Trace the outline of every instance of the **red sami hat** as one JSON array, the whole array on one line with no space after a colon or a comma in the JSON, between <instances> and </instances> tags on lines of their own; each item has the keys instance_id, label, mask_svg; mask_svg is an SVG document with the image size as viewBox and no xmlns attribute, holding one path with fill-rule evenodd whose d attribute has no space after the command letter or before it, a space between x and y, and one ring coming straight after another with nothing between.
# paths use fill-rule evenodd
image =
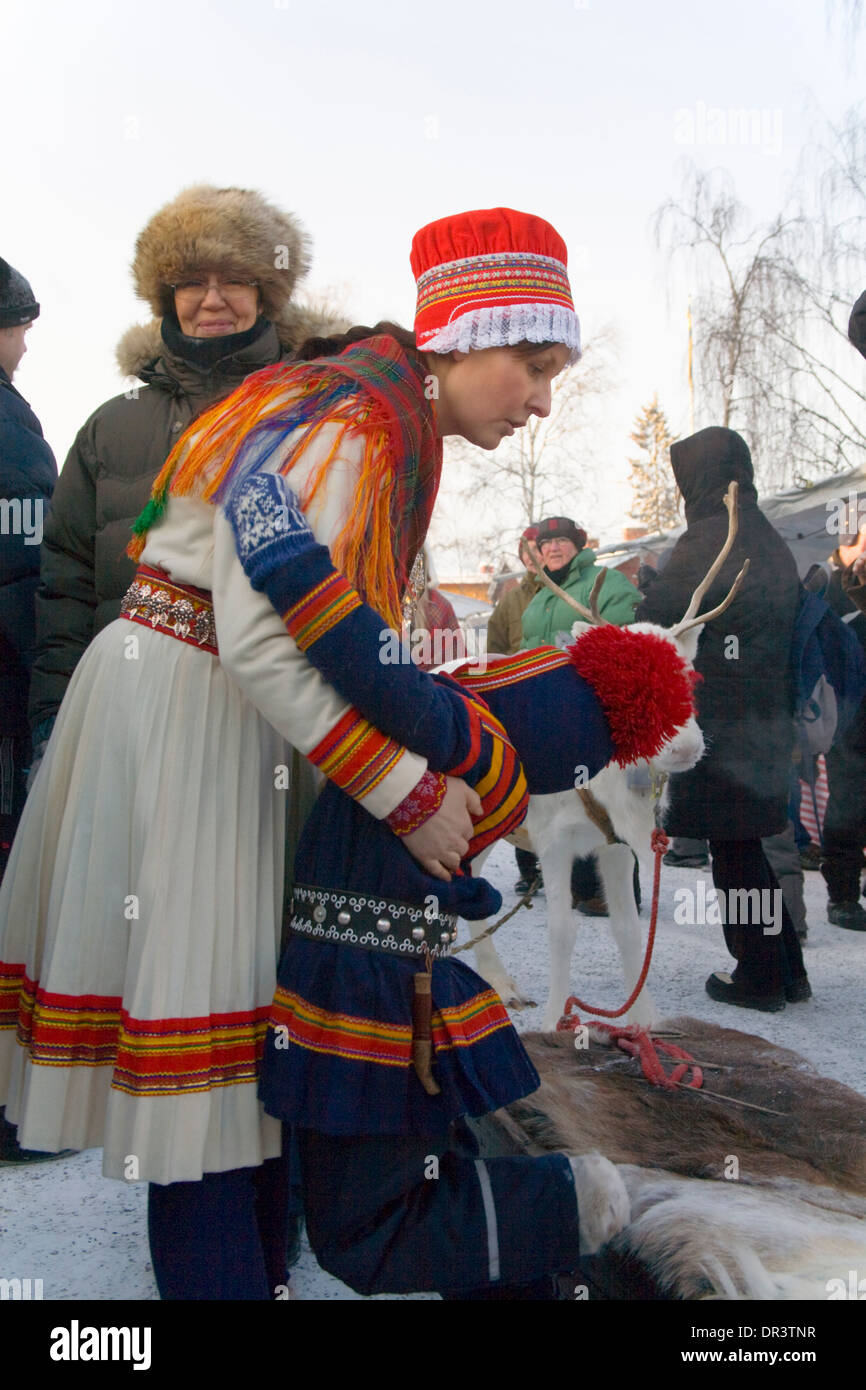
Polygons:
<instances>
[{"instance_id":1,"label":"red sami hat","mask_svg":"<svg viewBox=\"0 0 866 1390\"><path fill-rule=\"evenodd\" d=\"M435 221L422 228L414 237L410 259L418 290L415 331L418 348L441 353L515 345L522 342L556 342L569 346L571 363L580 357L580 330L567 275L567 246L554 228L541 218L505 207L467 212Z\"/></svg>"}]
</instances>

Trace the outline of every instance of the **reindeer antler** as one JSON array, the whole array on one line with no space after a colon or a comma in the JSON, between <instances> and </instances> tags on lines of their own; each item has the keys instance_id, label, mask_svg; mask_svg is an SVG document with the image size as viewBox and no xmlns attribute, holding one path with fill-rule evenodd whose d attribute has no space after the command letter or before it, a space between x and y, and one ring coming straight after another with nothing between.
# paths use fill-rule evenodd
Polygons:
<instances>
[{"instance_id":1,"label":"reindeer antler","mask_svg":"<svg viewBox=\"0 0 866 1390\"><path fill-rule=\"evenodd\" d=\"M671 634L675 639L691 628L703 624L717 617L727 609L740 589L749 568L749 559L745 561L725 599L716 607L704 614L698 615L700 604L730 553L738 531L738 483L732 480L724 497L724 503L729 515L728 533L724 545L702 581L696 588L686 611L679 623L671 629Z\"/></svg>"},{"instance_id":2,"label":"reindeer antler","mask_svg":"<svg viewBox=\"0 0 866 1390\"><path fill-rule=\"evenodd\" d=\"M602 569L596 579L591 592L589 609L583 605L552 580L543 567L535 546L530 542L526 547L533 563L531 567L537 578L552 592L562 599L578 613L584 620L595 625L611 625L600 614L598 608L598 597L606 575L606 570Z\"/></svg>"},{"instance_id":3,"label":"reindeer antler","mask_svg":"<svg viewBox=\"0 0 866 1390\"><path fill-rule=\"evenodd\" d=\"M607 620L603 619L598 608L598 598L607 574L607 570L603 567L597 576L590 594L590 611L593 621L599 625L607 623Z\"/></svg>"}]
</instances>

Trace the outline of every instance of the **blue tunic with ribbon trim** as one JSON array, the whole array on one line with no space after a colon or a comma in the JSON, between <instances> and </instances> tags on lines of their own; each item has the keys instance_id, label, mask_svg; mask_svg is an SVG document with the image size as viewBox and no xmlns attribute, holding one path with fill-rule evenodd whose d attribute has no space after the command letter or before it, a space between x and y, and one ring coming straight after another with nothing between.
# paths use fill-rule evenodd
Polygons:
<instances>
[{"instance_id":1,"label":"blue tunic with ribbon trim","mask_svg":"<svg viewBox=\"0 0 866 1390\"><path fill-rule=\"evenodd\" d=\"M614 754L606 720L596 697L562 652L545 648L431 677L410 664L382 665L383 621L334 569L327 548L317 544L282 477L259 475L247 481L225 508L238 540L238 552L253 586L266 592L306 657L355 708L327 746L309 755L330 775L349 765L359 746L365 758L387 758L389 744L400 745L426 757L431 770L461 777L478 791L484 808L461 868L447 883L426 873L386 822L375 819L334 780L327 782L305 825L295 861L295 927L281 961L262 1067L260 1093L267 1111L291 1123L328 1134L440 1135L461 1115L479 1116L533 1092L540 1082L497 994L465 963L442 955L431 962L433 1074L441 1093L429 1096L411 1065L413 976L425 968L423 955L389 953L333 940L313 918L314 889L321 890L350 933L357 918L371 938L369 909L398 925L453 913L474 921L496 913L502 897L488 882L471 877L470 859L524 818L529 795L572 787L577 766L591 778Z\"/></svg>"}]
</instances>

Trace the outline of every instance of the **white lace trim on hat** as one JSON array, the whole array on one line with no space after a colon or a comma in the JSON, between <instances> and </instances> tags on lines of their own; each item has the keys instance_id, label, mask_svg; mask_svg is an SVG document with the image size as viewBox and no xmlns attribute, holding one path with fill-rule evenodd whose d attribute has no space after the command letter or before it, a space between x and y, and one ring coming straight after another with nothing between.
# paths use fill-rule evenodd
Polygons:
<instances>
[{"instance_id":1,"label":"white lace trim on hat","mask_svg":"<svg viewBox=\"0 0 866 1390\"><path fill-rule=\"evenodd\" d=\"M422 333L418 345L421 350L445 353L454 350L465 351L515 345L522 342L561 343L570 349L569 366L581 357L580 321L574 311L557 305L524 303L516 305L477 309L461 315L426 339Z\"/></svg>"}]
</instances>

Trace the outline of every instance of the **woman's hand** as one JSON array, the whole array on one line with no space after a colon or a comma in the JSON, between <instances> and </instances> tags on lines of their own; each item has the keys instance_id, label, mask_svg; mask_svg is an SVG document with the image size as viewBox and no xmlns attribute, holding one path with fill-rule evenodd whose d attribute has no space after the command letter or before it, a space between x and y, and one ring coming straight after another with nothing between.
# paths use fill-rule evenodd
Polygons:
<instances>
[{"instance_id":1,"label":"woman's hand","mask_svg":"<svg viewBox=\"0 0 866 1390\"><path fill-rule=\"evenodd\" d=\"M452 872L459 868L460 862L468 850L473 831L471 816L479 817L482 813L482 804L476 792L460 779L448 777L444 799L438 809L418 829L407 835L401 836L401 842L429 874L441 880L450 881Z\"/></svg>"}]
</instances>

